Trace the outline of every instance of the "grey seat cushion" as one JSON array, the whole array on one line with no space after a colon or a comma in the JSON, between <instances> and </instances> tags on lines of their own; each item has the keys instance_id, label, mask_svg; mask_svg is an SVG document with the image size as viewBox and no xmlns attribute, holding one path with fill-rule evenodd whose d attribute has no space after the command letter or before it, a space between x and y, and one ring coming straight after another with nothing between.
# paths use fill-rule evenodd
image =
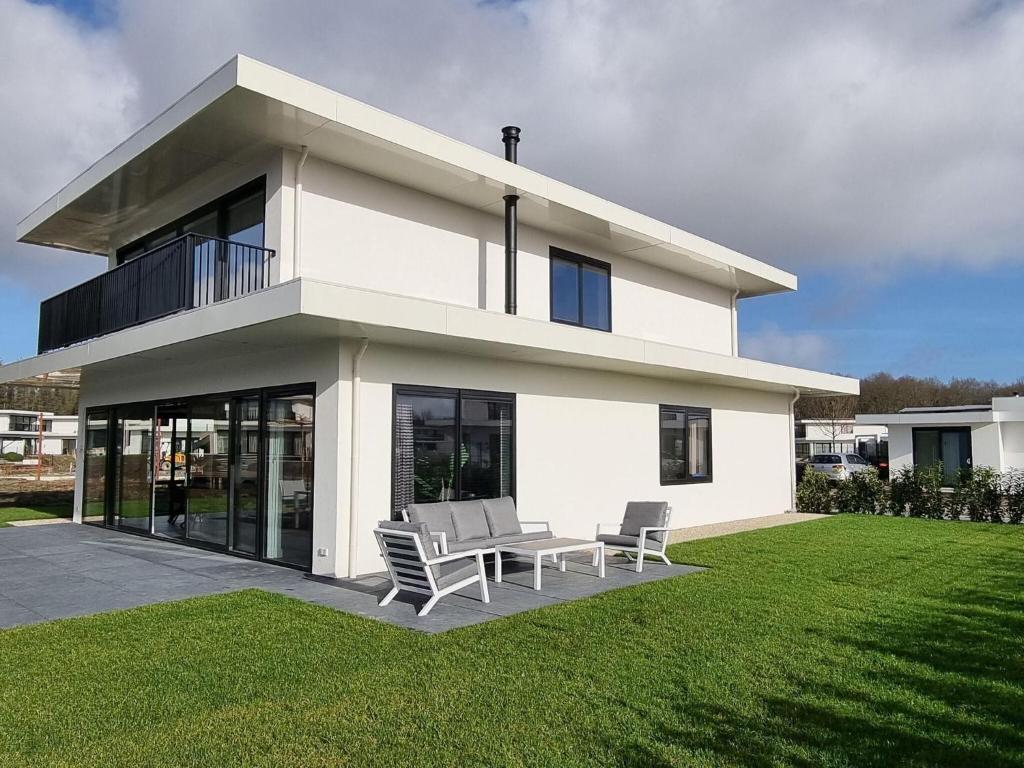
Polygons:
<instances>
[{"instance_id":1,"label":"grey seat cushion","mask_svg":"<svg viewBox=\"0 0 1024 768\"><path fill-rule=\"evenodd\" d=\"M496 499L487 499L482 502L489 530L491 536L517 535L523 532L518 516L514 501L511 497L503 497Z\"/></svg>"},{"instance_id":2,"label":"grey seat cushion","mask_svg":"<svg viewBox=\"0 0 1024 768\"><path fill-rule=\"evenodd\" d=\"M475 558L465 558L433 566L436 582L439 589L443 589L457 582L479 573Z\"/></svg>"},{"instance_id":3,"label":"grey seat cushion","mask_svg":"<svg viewBox=\"0 0 1024 768\"><path fill-rule=\"evenodd\" d=\"M657 502L642 502L632 501L627 503L623 521L620 528L620 535L638 537L641 527L655 527L667 525L668 503L663 501ZM665 531L649 533L647 540L664 541Z\"/></svg>"},{"instance_id":4,"label":"grey seat cushion","mask_svg":"<svg viewBox=\"0 0 1024 768\"><path fill-rule=\"evenodd\" d=\"M405 509L410 522L419 523L426 523L428 528L432 532L444 532L449 540L455 539L456 533L452 519L451 507L449 502L411 504Z\"/></svg>"},{"instance_id":5,"label":"grey seat cushion","mask_svg":"<svg viewBox=\"0 0 1024 768\"><path fill-rule=\"evenodd\" d=\"M436 551L432 537L426 524L401 521L388 521L379 521L378 526L379 529L391 530L418 534L420 541L423 546L423 550L428 559L432 558L436 555Z\"/></svg>"},{"instance_id":6,"label":"grey seat cushion","mask_svg":"<svg viewBox=\"0 0 1024 768\"><path fill-rule=\"evenodd\" d=\"M449 552L457 552L475 549L490 549L500 544L510 544L525 541L532 541L553 538L553 533L549 531L515 534L498 537L490 537L483 539L472 540L450 543Z\"/></svg>"},{"instance_id":7,"label":"grey seat cushion","mask_svg":"<svg viewBox=\"0 0 1024 768\"><path fill-rule=\"evenodd\" d=\"M452 520L454 525L456 540L461 541L486 538L490 536L490 531L488 527L483 505L480 501L459 501L450 503Z\"/></svg>"},{"instance_id":8,"label":"grey seat cushion","mask_svg":"<svg viewBox=\"0 0 1024 768\"><path fill-rule=\"evenodd\" d=\"M616 546L639 547L639 536L629 536L618 534L599 534L596 539L610 546ZM656 551L660 552L663 546L661 540L653 540L654 533L650 533L647 537L645 544L645 551Z\"/></svg>"}]
</instances>

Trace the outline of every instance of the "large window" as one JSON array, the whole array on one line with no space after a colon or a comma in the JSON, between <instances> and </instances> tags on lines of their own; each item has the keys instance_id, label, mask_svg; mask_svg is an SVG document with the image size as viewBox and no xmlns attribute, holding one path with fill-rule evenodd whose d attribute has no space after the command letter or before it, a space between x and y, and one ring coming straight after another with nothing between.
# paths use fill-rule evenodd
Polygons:
<instances>
[{"instance_id":1,"label":"large window","mask_svg":"<svg viewBox=\"0 0 1024 768\"><path fill-rule=\"evenodd\" d=\"M264 245L265 177L254 181L196 210L177 220L154 231L118 250L116 261L120 264L190 232L260 247ZM230 252L220 256L228 270L233 262ZM230 276L224 276L224 285L229 284Z\"/></svg>"},{"instance_id":2,"label":"large window","mask_svg":"<svg viewBox=\"0 0 1024 768\"><path fill-rule=\"evenodd\" d=\"M228 394L192 397L166 402L119 405L88 411L85 442L85 516L89 521L308 569L311 565L313 488L314 394L312 384Z\"/></svg>"},{"instance_id":3,"label":"large window","mask_svg":"<svg viewBox=\"0 0 1024 768\"><path fill-rule=\"evenodd\" d=\"M662 405L659 409L660 477L661 485L708 482L712 479L711 427L711 409L680 406Z\"/></svg>"},{"instance_id":4,"label":"large window","mask_svg":"<svg viewBox=\"0 0 1024 768\"><path fill-rule=\"evenodd\" d=\"M393 517L397 519L408 504L451 500L482 499L513 495L514 473L514 394L400 386L395 388L393 442Z\"/></svg>"},{"instance_id":5,"label":"large window","mask_svg":"<svg viewBox=\"0 0 1024 768\"><path fill-rule=\"evenodd\" d=\"M972 452L970 427L956 427L954 428L914 428L912 433L914 465L921 467L932 466L941 462L943 468L944 482L948 485L954 485L960 470L972 467Z\"/></svg>"},{"instance_id":6,"label":"large window","mask_svg":"<svg viewBox=\"0 0 1024 768\"><path fill-rule=\"evenodd\" d=\"M38 432L38 417L21 414L12 414L9 418L9 430L23 432Z\"/></svg>"},{"instance_id":7,"label":"large window","mask_svg":"<svg viewBox=\"0 0 1024 768\"><path fill-rule=\"evenodd\" d=\"M550 266L550 304L552 321L606 331L611 331L610 265L552 246L549 253Z\"/></svg>"}]
</instances>

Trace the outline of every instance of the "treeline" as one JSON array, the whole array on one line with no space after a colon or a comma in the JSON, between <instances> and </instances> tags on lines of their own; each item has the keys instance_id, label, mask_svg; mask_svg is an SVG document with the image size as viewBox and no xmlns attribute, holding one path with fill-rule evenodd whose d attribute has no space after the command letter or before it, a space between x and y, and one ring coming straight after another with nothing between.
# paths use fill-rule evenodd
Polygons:
<instances>
[{"instance_id":1,"label":"treeline","mask_svg":"<svg viewBox=\"0 0 1024 768\"><path fill-rule=\"evenodd\" d=\"M78 410L78 387L55 385L38 385L19 383L0 384L0 409L51 412L57 414L76 414Z\"/></svg>"},{"instance_id":2,"label":"treeline","mask_svg":"<svg viewBox=\"0 0 1024 768\"><path fill-rule=\"evenodd\" d=\"M919 378L911 376L894 377L887 373L880 372L861 379L861 395L814 398L801 398L796 405L797 418L851 418L858 413L893 413L907 407L947 406L981 404L989 404L993 396L1009 396L1018 391L1024 397L1024 377L1007 384L970 378L954 378L946 382L933 378Z\"/></svg>"}]
</instances>

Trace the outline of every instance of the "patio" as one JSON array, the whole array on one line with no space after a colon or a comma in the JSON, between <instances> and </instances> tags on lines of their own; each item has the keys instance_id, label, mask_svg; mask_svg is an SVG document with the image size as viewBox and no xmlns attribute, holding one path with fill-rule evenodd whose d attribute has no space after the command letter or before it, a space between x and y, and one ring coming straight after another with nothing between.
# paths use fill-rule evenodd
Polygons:
<instances>
[{"instance_id":1,"label":"patio","mask_svg":"<svg viewBox=\"0 0 1024 768\"><path fill-rule=\"evenodd\" d=\"M488 583L492 602L481 604L475 584L441 600L428 617L416 617L416 601L405 592L383 609L376 604L391 586L386 574L367 575L353 580L318 577L282 567L85 525L66 524L0 529L0 629L15 626L251 588L261 589L427 633L442 632L629 586L700 572L701 568L652 562L638 575L622 557L607 557L607 578L595 577L588 553L569 558L565 574L548 565L543 572L543 590L532 590L533 564L518 560L504 560L503 584Z\"/></svg>"}]
</instances>

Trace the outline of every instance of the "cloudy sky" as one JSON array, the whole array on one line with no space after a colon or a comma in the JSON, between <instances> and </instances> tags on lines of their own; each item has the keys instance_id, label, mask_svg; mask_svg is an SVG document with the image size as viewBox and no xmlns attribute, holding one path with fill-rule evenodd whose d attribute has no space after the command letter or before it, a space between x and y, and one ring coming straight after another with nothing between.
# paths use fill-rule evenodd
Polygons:
<instances>
[{"instance_id":1,"label":"cloudy sky","mask_svg":"<svg viewBox=\"0 0 1024 768\"><path fill-rule=\"evenodd\" d=\"M855 375L886 369L894 373L1010 379L1024 374L1024 3L1014 0L879 1L715 0L442 0L146 2L0 0L0 307L0 360L33 353L39 301L102 269L100 259L13 243L14 224L43 200L239 51L491 151L499 151L498 127L511 122L522 126L521 163L799 274L800 293L741 302L741 351L744 355Z\"/></svg>"}]
</instances>

